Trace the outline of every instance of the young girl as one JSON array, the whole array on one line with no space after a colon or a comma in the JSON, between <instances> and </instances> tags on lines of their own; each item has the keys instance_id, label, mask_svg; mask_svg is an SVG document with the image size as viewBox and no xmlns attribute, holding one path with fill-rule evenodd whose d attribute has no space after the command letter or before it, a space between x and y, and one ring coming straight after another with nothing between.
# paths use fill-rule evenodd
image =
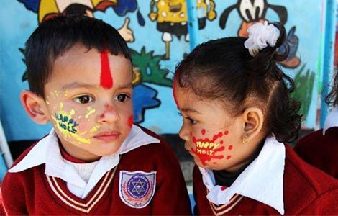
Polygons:
<instances>
[{"instance_id":1,"label":"young girl","mask_svg":"<svg viewBox=\"0 0 338 216\"><path fill-rule=\"evenodd\" d=\"M336 73L334 80L334 84L331 92L327 98L327 103L333 107L333 108L327 117L323 129L311 133L300 140L295 147L295 151L307 162L316 167L322 170L328 174L338 179L338 73Z\"/></svg>"},{"instance_id":2,"label":"young girl","mask_svg":"<svg viewBox=\"0 0 338 216\"><path fill-rule=\"evenodd\" d=\"M179 133L180 137L185 140L185 147L193 157L196 163L193 182L195 202L196 201L195 213L199 215L248 214L252 215L265 214L337 214L338 183L331 177L310 166L301 160L288 145L282 144L295 139L300 126L301 116L297 114L299 106L289 98L293 85L292 79L283 73L276 64L287 56L287 53L277 49L282 43L285 37L285 28L277 24L257 23L249 29L249 38L235 37L209 41L198 46L177 66L174 81L174 97L177 105L183 116L183 125Z\"/></svg>"}]
</instances>

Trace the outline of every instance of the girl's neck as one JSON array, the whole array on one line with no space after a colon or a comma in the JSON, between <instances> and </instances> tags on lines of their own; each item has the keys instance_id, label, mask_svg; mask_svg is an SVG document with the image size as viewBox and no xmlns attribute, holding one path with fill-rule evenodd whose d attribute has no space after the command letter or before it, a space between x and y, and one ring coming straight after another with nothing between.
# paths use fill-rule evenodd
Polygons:
<instances>
[{"instance_id":1,"label":"girl's neck","mask_svg":"<svg viewBox=\"0 0 338 216\"><path fill-rule=\"evenodd\" d=\"M265 139L262 141L261 141L257 149L247 162L235 170L233 171L221 170L217 171L215 170L213 171L216 184L217 185L230 187L232 184L237 178L251 163L253 161L257 158L264 144L265 140Z\"/></svg>"}]
</instances>

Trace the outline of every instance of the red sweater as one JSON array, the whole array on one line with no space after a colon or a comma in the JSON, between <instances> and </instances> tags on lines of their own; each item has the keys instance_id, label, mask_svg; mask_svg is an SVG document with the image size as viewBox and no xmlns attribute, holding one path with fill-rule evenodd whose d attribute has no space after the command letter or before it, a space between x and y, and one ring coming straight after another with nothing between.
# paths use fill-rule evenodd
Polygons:
<instances>
[{"instance_id":1,"label":"red sweater","mask_svg":"<svg viewBox=\"0 0 338 216\"><path fill-rule=\"evenodd\" d=\"M47 177L44 173L45 169L44 165L37 166L18 173L7 173L3 182L1 190L3 197L3 202L6 212L11 215L16 214L22 215L26 214L35 215L47 214L68 215L155 215L163 214L170 215L186 215L191 214L189 200L184 179L177 159L172 150L167 144L160 143L158 144L151 144L142 146L127 153L123 154L115 171L112 170L106 173L85 199L78 198L69 191L65 182L60 179L52 177ZM120 171L140 171L147 172L156 171L156 178L155 193L147 206L140 208L133 208L125 204L121 199L119 195L119 190L124 190L119 185ZM133 190L139 189L134 184L138 184L145 188L148 188L140 183L145 180L138 178L137 181L133 181L125 187L125 191L134 186ZM18 163L28 152L31 149L27 149L18 159L14 164ZM127 199L132 200L131 195Z\"/></svg>"},{"instance_id":2,"label":"red sweater","mask_svg":"<svg viewBox=\"0 0 338 216\"><path fill-rule=\"evenodd\" d=\"M286 146L286 155L284 175L284 203L285 215L292 215L307 214L311 215L318 214L322 215L327 214L338 214L338 183L336 180L313 167L302 161L289 146ZM217 210L214 211L220 215L228 214L231 215L263 215L270 214L279 215L278 211L267 205L247 197L238 196L233 198L229 205L225 206L216 206ZM206 197L207 192L203 182L201 174L197 167L194 167L194 174L193 182L194 186L194 195L196 203L195 212L198 215L214 215L210 204Z\"/></svg>"},{"instance_id":3,"label":"red sweater","mask_svg":"<svg viewBox=\"0 0 338 216\"><path fill-rule=\"evenodd\" d=\"M338 127L330 127L323 136L323 131L319 130L311 133L300 140L295 147L295 150L302 159L314 166L322 170L328 174L338 179Z\"/></svg>"}]
</instances>

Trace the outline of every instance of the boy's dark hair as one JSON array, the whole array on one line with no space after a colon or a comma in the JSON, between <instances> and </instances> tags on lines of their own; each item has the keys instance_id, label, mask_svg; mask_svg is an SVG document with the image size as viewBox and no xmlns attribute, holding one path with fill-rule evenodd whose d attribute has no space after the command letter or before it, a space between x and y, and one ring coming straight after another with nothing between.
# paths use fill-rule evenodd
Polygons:
<instances>
[{"instance_id":1,"label":"boy's dark hair","mask_svg":"<svg viewBox=\"0 0 338 216\"><path fill-rule=\"evenodd\" d=\"M175 79L180 87L187 88L191 88L195 94L207 99L221 99L227 104L228 100L233 106L233 113L238 114L245 111L247 104L247 99L253 96L253 102L262 107L266 114L266 121L264 127L267 128L269 134L275 135L276 139L281 142L290 142L297 139L299 130L301 123L301 115L297 114L300 107L298 103L290 98L290 94L293 90L294 86L293 80L282 72L275 62L285 60L287 56L287 50L283 53L278 53L276 49L282 44L285 39L285 31L284 27L278 24L274 24L280 31L280 36L276 43L275 47L268 47L262 50L254 57L250 55L248 49L244 48L244 43L247 38L235 37L231 37L208 41L196 47L176 68Z\"/></svg>"},{"instance_id":2,"label":"boy's dark hair","mask_svg":"<svg viewBox=\"0 0 338 216\"><path fill-rule=\"evenodd\" d=\"M331 105L335 107L338 107L338 72L336 68L335 75L332 88L330 93L327 95L326 99L326 103L329 105Z\"/></svg>"},{"instance_id":3,"label":"boy's dark hair","mask_svg":"<svg viewBox=\"0 0 338 216\"><path fill-rule=\"evenodd\" d=\"M120 54L131 61L131 57L126 43L117 30L108 24L100 20L93 18L82 16L59 16L45 21L39 25L26 42L24 52L24 57L27 68L27 76L30 90L40 96L45 97L45 85L51 75L51 74L55 60L76 44L83 44L88 50L94 48L100 51L108 50L112 54L116 55Z\"/></svg>"},{"instance_id":4,"label":"boy's dark hair","mask_svg":"<svg viewBox=\"0 0 338 216\"><path fill-rule=\"evenodd\" d=\"M66 7L62 13L63 15L72 16L86 16L87 11L91 12L92 14L93 10L88 6L83 4L76 3L73 3Z\"/></svg>"}]
</instances>

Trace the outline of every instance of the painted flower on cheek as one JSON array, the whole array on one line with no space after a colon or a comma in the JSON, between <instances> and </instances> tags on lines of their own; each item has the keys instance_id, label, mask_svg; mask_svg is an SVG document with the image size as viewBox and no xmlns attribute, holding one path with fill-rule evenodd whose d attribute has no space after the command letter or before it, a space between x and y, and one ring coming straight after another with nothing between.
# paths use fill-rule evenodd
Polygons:
<instances>
[{"instance_id":1,"label":"painted flower on cheek","mask_svg":"<svg viewBox=\"0 0 338 216\"><path fill-rule=\"evenodd\" d=\"M192 136L193 143L196 149L192 148L191 147L191 152L195 154L200 160L203 165L206 165L206 163L211 161L212 160L222 159L226 157L228 161L231 157L231 155L229 154L233 147L230 143L230 145L225 144L223 139L230 133L226 130L224 131L220 131L212 136L212 138L208 137L205 137L206 131L207 130L203 129L201 131L201 137L200 135L198 139L196 136Z\"/></svg>"}]
</instances>

